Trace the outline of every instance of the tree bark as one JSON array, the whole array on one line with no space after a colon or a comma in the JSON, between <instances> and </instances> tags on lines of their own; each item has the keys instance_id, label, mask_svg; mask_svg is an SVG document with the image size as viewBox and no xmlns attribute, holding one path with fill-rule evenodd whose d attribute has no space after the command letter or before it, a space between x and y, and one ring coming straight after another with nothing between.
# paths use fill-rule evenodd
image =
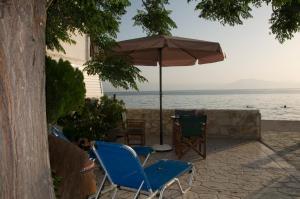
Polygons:
<instances>
[{"instance_id":1,"label":"tree bark","mask_svg":"<svg viewBox=\"0 0 300 199\"><path fill-rule=\"evenodd\" d=\"M44 66L45 58L45 33L46 11L46 0L9 0L2 4L4 12L2 18L0 18L0 199L50 199L55 198L52 187L48 150L45 98L45 70Z\"/></svg>"}]
</instances>

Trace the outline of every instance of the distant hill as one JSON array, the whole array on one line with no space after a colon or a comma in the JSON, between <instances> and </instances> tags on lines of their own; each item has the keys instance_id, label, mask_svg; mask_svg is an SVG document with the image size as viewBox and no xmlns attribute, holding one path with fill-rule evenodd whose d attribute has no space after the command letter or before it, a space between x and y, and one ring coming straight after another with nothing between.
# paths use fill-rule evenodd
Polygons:
<instances>
[{"instance_id":1,"label":"distant hill","mask_svg":"<svg viewBox=\"0 0 300 199\"><path fill-rule=\"evenodd\" d=\"M262 89L281 88L300 88L300 82L281 82L269 81L254 79L240 79L242 80L235 81L231 83L220 86L224 89Z\"/></svg>"},{"instance_id":2,"label":"distant hill","mask_svg":"<svg viewBox=\"0 0 300 199\"><path fill-rule=\"evenodd\" d=\"M229 83L221 83L217 84L211 83L202 83L195 85L187 85L183 83L175 85L176 84L167 84L169 85L163 84L163 86L165 91L168 90L183 90L181 91L188 90L212 90L235 89L275 89L296 88L300 88L300 82L283 82L269 81L254 79L243 79ZM157 85L153 83L145 83L147 84L140 85L140 91L158 91L158 85ZM122 89L118 89L114 88L108 84L104 82L104 91L107 92L120 92L125 91ZM129 91L133 91L131 88Z\"/></svg>"}]
</instances>

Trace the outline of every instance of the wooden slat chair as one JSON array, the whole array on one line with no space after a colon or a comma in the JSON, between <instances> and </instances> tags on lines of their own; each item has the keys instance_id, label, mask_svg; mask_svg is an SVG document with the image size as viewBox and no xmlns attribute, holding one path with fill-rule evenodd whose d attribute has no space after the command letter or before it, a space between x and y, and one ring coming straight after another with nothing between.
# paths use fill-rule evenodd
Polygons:
<instances>
[{"instance_id":1,"label":"wooden slat chair","mask_svg":"<svg viewBox=\"0 0 300 199\"><path fill-rule=\"evenodd\" d=\"M181 115L175 125L176 126L175 131L175 151L178 157L178 158L182 158L183 155L187 153L191 148L205 159L206 157L206 128L207 116L205 115L199 115L195 116L187 115Z\"/></svg>"},{"instance_id":2,"label":"wooden slat chair","mask_svg":"<svg viewBox=\"0 0 300 199\"><path fill-rule=\"evenodd\" d=\"M142 119L128 119L126 113L122 113L123 124L124 134L125 141L126 145L139 145L144 146L145 144L145 120L141 118Z\"/></svg>"},{"instance_id":3,"label":"wooden slat chair","mask_svg":"<svg viewBox=\"0 0 300 199\"><path fill-rule=\"evenodd\" d=\"M192 109L175 109L175 118L173 125L173 132L174 132L178 131L178 126L176 124L179 122L178 119L180 116L194 116L196 115L196 111ZM174 133L173 134L172 138L173 140L173 144L175 147L176 141L176 132L174 136ZM175 149L176 151L176 146Z\"/></svg>"}]
</instances>

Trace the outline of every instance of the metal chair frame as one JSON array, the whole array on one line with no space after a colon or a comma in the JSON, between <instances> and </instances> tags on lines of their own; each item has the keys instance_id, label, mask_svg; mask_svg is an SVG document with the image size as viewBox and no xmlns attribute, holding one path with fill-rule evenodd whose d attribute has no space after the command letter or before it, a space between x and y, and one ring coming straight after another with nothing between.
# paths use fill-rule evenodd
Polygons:
<instances>
[{"instance_id":1,"label":"metal chair frame","mask_svg":"<svg viewBox=\"0 0 300 199\"><path fill-rule=\"evenodd\" d=\"M142 181L138 189L133 189L119 186L113 183L108 173L106 168L102 162L102 161L95 147L96 146L92 146L92 149L103 168L104 172L105 170L105 175L95 196L94 196L90 198L97 199L101 196L99 195L106 193L113 190L112 199L115 199L118 190L126 190L135 192L135 194L134 199L138 198L140 194L147 195L147 199L155 198L158 194L159 198L160 199L164 198L163 197L164 191L170 186L175 183L177 184L180 190L181 194L184 194L191 189L192 184L195 171L193 166L192 168L188 183L188 186L184 191L181 185L180 181L178 178L174 178L165 184L160 190L152 191L152 189L148 192L140 190L143 188L144 181ZM110 181L111 186L107 189L102 191L103 188L106 180ZM125 145L125 147L129 147ZM132 150L131 147L130 150Z\"/></svg>"}]
</instances>

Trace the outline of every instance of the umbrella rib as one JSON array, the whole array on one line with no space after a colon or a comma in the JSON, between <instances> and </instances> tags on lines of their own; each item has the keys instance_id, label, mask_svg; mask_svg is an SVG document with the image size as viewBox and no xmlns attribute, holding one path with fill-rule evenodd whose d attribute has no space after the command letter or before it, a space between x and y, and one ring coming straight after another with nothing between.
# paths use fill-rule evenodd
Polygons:
<instances>
[{"instance_id":1,"label":"umbrella rib","mask_svg":"<svg viewBox=\"0 0 300 199\"><path fill-rule=\"evenodd\" d=\"M176 46L177 46L177 48L188 54L190 56L197 60L199 60L199 58L198 58L193 55L188 51L184 48L180 47L175 43L171 43ZM205 50L200 50L203 51L207 51Z\"/></svg>"},{"instance_id":2,"label":"umbrella rib","mask_svg":"<svg viewBox=\"0 0 300 199\"><path fill-rule=\"evenodd\" d=\"M133 52L137 51L146 50L144 51L151 49L161 49L156 47L154 48L150 48L160 43L160 41L158 41L154 43L150 46L145 49L132 50L128 52L131 52L129 54L133 53ZM163 46L162 48L164 48Z\"/></svg>"},{"instance_id":3,"label":"umbrella rib","mask_svg":"<svg viewBox=\"0 0 300 199\"><path fill-rule=\"evenodd\" d=\"M195 59L198 60L198 58L193 55L187 51L187 50L183 48L178 48L180 49Z\"/></svg>"},{"instance_id":4,"label":"umbrella rib","mask_svg":"<svg viewBox=\"0 0 300 199\"><path fill-rule=\"evenodd\" d=\"M175 44L177 43L171 43L176 46L178 47L178 48L176 49L179 49L186 53L190 56L197 60L199 59L190 53L185 49L180 47L179 48L178 45Z\"/></svg>"}]
</instances>

